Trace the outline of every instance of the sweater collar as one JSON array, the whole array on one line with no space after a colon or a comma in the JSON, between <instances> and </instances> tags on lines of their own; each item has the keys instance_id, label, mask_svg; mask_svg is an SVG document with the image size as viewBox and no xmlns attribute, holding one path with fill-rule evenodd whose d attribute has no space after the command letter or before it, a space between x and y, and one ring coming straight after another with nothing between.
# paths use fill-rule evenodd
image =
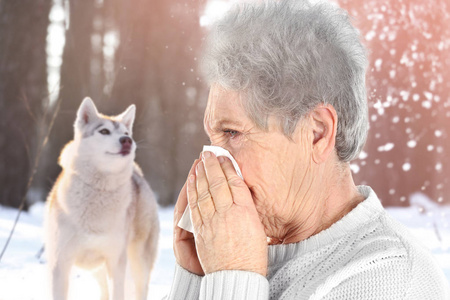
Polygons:
<instances>
[{"instance_id":1,"label":"sweater collar","mask_svg":"<svg viewBox=\"0 0 450 300\"><path fill-rule=\"evenodd\" d=\"M360 203L350 212L328 228L312 236L305 240L295 243L276 245L269 245L268 252L269 266L283 262L312 251L319 249L324 246L332 243L352 231L356 230L365 224L378 217L383 210L381 203L374 191L369 186L358 186L358 190L366 199Z\"/></svg>"}]
</instances>

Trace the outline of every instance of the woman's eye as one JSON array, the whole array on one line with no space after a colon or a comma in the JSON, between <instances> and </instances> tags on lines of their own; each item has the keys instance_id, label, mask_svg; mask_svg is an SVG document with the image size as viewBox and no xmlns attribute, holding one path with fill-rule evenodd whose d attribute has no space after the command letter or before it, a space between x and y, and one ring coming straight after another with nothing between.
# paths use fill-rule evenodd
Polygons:
<instances>
[{"instance_id":1,"label":"woman's eye","mask_svg":"<svg viewBox=\"0 0 450 300\"><path fill-rule=\"evenodd\" d=\"M224 132L228 134L231 137L229 138L234 138L238 136L239 134L239 132L234 130L224 130Z\"/></svg>"},{"instance_id":2,"label":"woman's eye","mask_svg":"<svg viewBox=\"0 0 450 300\"><path fill-rule=\"evenodd\" d=\"M103 129L99 131L102 135L109 135L110 133L111 132L107 129Z\"/></svg>"}]
</instances>

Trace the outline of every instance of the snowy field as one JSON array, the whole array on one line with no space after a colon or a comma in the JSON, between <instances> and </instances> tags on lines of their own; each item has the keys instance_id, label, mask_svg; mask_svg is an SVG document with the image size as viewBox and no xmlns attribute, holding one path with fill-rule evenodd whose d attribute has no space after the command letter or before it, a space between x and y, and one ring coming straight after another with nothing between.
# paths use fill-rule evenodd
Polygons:
<instances>
[{"instance_id":1,"label":"snowy field","mask_svg":"<svg viewBox=\"0 0 450 300\"><path fill-rule=\"evenodd\" d=\"M42 228L44 205L40 203L31 207L29 213L22 214L12 239L0 264L0 300L46 300L50 299L47 287L45 253L39 261L37 255L42 245L43 232ZM148 300L161 299L168 293L172 280L175 261L172 248L172 229L173 207L159 210L161 230L159 245L159 251L156 264L151 276ZM100 300L100 292L95 279L86 271L76 268L72 273L69 300ZM0 247L3 248L17 213L17 210L0 206ZM133 294L133 288L131 282L131 278L127 273L127 280L126 285L127 295ZM132 296L125 299L134 299Z\"/></svg>"},{"instance_id":2,"label":"snowy field","mask_svg":"<svg viewBox=\"0 0 450 300\"><path fill-rule=\"evenodd\" d=\"M42 225L43 203L32 206L29 213L22 214L11 242L0 264L0 300L40 300L49 299L47 290L46 267L44 259L38 260L37 255L42 245ZM426 200L423 196L415 195L410 200L415 205L407 208L388 208L389 213L395 218L407 226L426 246L430 248L450 282L450 207L440 207ZM152 275L148 299L161 299L170 289L175 261L172 248L172 208L160 209L161 232L158 259ZM99 291L94 280L89 273L76 269L72 272L70 299L99 300ZM18 210L0 207L0 248L4 245ZM127 289L131 291L131 279L127 276ZM133 299L131 296L126 299Z\"/></svg>"}]
</instances>

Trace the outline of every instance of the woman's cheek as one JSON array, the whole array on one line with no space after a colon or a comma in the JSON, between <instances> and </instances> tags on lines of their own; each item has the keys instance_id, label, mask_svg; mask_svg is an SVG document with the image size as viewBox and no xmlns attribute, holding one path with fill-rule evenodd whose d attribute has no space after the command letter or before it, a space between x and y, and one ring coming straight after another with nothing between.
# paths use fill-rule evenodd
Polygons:
<instances>
[{"instance_id":1,"label":"woman's cheek","mask_svg":"<svg viewBox=\"0 0 450 300\"><path fill-rule=\"evenodd\" d=\"M259 165L249 158L247 158L242 165L242 167L240 166L244 179L248 187L257 187L259 188L254 192L260 194L258 191L264 184L263 175ZM262 195L256 195L260 197Z\"/></svg>"}]
</instances>

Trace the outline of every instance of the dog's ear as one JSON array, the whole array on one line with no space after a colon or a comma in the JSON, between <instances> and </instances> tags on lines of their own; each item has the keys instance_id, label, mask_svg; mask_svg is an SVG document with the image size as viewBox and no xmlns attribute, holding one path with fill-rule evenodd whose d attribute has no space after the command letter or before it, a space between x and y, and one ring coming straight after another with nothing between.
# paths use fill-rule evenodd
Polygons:
<instances>
[{"instance_id":1,"label":"dog's ear","mask_svg":"<svg viewBox=\"0 0 450 300\"><path fill-rule=\"evenodd\" d=\"M133 103L133 105L131 105L121 114L117 117L123 124L127 127L131 135L133 125L135 118L136 107Z\"/></svg>"},{"instance_id":2,"label":"dog's ear","mask_svg":"<svg viewBox=\"0 0 450 300\"><path fill-rule=\"evenodd\" d=\"M88 97L86 97L81 104L77 112L77 117L74 125L76 129L77 128L81 128L89 123L90 123L95 120L98 119L98 112L96 107L93 101Z\"/></svg>"}]
</instances>

